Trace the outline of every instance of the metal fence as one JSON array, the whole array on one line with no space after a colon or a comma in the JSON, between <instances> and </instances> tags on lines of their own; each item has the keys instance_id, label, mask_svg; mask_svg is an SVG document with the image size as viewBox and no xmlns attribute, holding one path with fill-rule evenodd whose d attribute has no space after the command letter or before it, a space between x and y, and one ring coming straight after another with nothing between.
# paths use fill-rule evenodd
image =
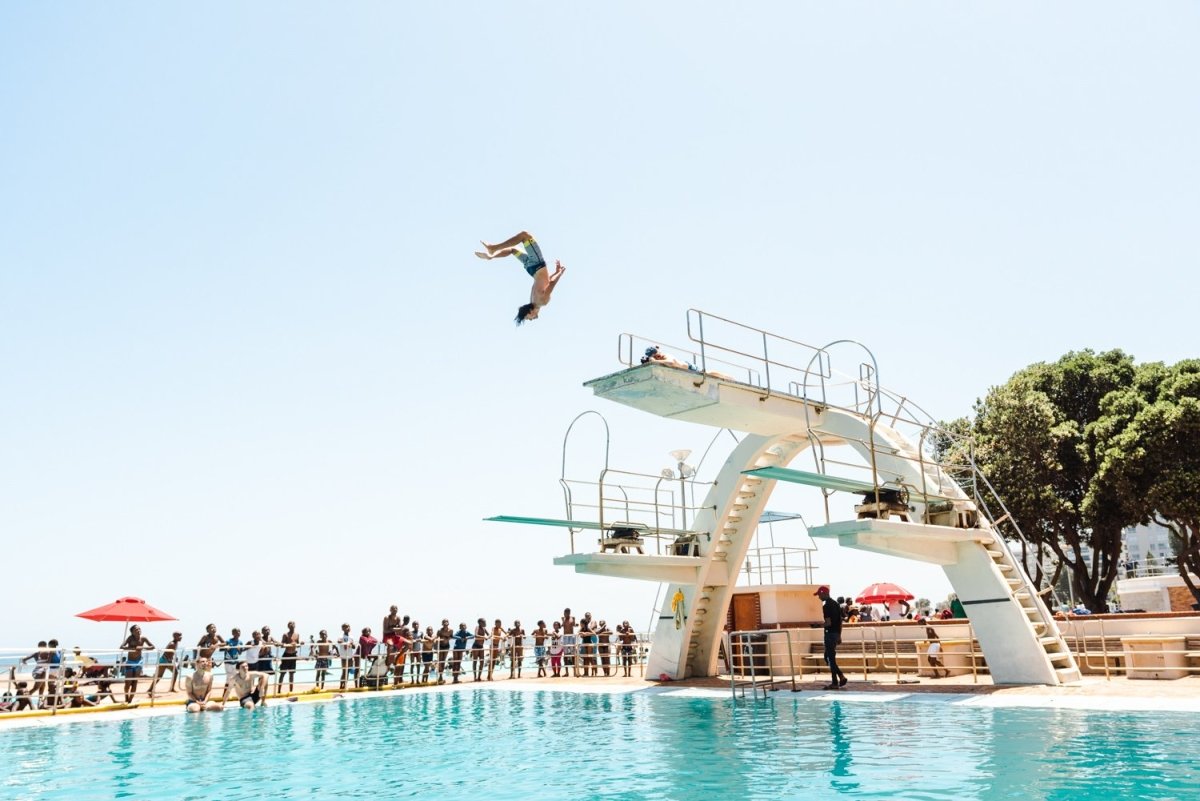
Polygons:
<instances>
[{"instance_id":1,"label":"metal fence","mask_svg":"<svg viewBox=\"0 0 1200 801\"><path fill-rule=\"evenodd\" d=\"M357 692L454 683L466 680L486 681L506 678L644 676L649 640L640 633L632 643L622 644L615 635L609 642L582 643L568 637L556 648L549 637L538 647L534 638L490 637L461 650L447 647L391 649L382 643L339 651L335 642L303 644L295 656L286 655L279 644L259 652L250 670L267 677L268 699L326 692ZM0 715L49 714L95 708L115 709L188 702L187 681L195 672L200 649L178 649L175 653L146 650L140 660L130 661L125 650L43 649L42 653L0 648ZM219 700L238 661L247 654L248 644L240 644L236 653L218 645L212 652L214 681L207 700Z\"/></svg>"}]
</instances>

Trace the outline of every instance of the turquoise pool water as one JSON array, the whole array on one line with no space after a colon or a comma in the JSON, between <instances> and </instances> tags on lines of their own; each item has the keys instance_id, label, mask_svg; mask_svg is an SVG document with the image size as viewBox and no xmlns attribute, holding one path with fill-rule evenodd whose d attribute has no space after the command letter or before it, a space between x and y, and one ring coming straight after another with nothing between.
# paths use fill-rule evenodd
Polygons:
<instances>
[{"instance_id":1,"label":"turquoise pool water","mask_svg":"<svg viewBox=\"0 0 1200 801\"><path fill-rule=\"evenodd\" d=\"M96 722L0 731L0 799L199 799L320 798L517 799L819 799L834 796L883 799L1200 799L1200 725L1191 714L1085 712L1068 710L971 708L935 701L896 703L834 701L780 694L765 702L732 704L727 698L687 698L648 694L587 694L469 689L452 693L420 693L324 704L280 704L258 711Z\"/></svg>"}]
</instances>

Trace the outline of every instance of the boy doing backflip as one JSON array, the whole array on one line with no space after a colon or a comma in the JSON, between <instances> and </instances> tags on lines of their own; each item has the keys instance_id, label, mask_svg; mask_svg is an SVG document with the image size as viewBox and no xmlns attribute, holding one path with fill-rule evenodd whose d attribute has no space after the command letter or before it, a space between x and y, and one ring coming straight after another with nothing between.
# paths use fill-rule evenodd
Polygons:
<instances>
[{"instance_id":1,"label":"boy doing backflip","mask_svg":"<svg viewBox=\"0 0 1200 801\"><path fill-rule=\"evenodd\" d=\"M529 320L537 319L541 308L548 304L552 293L565 271L565 267L557 259L555 272L551 274L537 242L528 232L523 231L500 243L493 245L481 242L485 251L475 251L477 257L487 260L513 255L517 257L533 280L530 296L530 302L519 307L515 320L518 326Z\"/></svg>"}]
</instances>

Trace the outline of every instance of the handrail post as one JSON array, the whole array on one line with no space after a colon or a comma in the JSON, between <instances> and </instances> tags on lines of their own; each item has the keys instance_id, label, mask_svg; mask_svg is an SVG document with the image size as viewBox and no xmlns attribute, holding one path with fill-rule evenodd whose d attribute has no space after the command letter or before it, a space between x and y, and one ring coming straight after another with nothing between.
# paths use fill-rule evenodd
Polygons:
<instances>
[{"instance_id":1,"label":"handrail post","mask_svg":"<svg viewBox=\"0 0 1200 801\"><path fill-rule=\"evenodd\" d=\"M729 660L731 697L736 698L736 692L735 675L733 657L731 632L724 632L722 635L725 651Z\"/></svg>"},{"instance_id":2,"label":"handrail post","mask_svg":"<svg viewBox=\"0 0 1200 801\"><path fill-rule=\"evenodd\" d=\"M792 638L790 629L785 629L784 631L787 642L788 655L789 661L789 671L791 679L792 691L797 692L796 680L795 661Z\"/></svg>"},{"instance_id":3,"label":"handrail post","mask_svg":"<svg viewBox=\"0 0 1200 801\"><path fill-rule=\"evenodd\" d=\"M896 635L896 626L889 626L892 634L893 656L895 668L896 681L899 685L901 675L898 642ZM918 658L917 663L917 674L920 675L920 665Z\"/></svg>"},{"instance_id":4,"label":"handrail post","mask_svg":"<svg viewBox=\"0 0 1200 801\"><path fill-rule=\"evenodd\" d=\"M1104 621L1101 617L1098 621L1100 631L1101 643L1102 657L1104 661L1106 680L1111 680L1108 655L1107 650L1107 639L1104 632Z\"/></svg>"}]
</instances>

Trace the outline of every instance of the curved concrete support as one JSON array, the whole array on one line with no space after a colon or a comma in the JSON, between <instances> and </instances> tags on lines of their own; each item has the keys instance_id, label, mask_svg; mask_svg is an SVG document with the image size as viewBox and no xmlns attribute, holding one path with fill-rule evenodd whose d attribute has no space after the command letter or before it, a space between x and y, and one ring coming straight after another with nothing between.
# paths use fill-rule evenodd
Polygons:
<instances>
[{"instance_id":1,"label":"curved concrete support","mask_svg":"<svg viewBox=\"0 0 1200 801\"><path fill-rule=\"evenodd\" d=\"M653 636L647 669L649 677L664 674L675 680L694 675L712 675L731 597L731 591L774 483L741 474L746 468L785 464L806 444L788 438L747 435L727 458L703 504L704 510L698 514L694 529L709 533L700 537L700 568L696 584L674 583L669 585ZM682 593L683 615L677 615L671 606L678 593Z\"/></svg>"}]
</instances>

